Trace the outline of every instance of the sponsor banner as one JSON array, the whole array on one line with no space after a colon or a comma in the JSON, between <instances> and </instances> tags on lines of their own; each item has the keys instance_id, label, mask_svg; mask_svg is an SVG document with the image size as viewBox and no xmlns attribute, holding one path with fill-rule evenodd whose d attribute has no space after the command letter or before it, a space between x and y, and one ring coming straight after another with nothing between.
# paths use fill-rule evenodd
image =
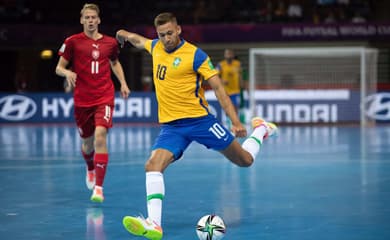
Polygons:
<instances>
[{"instance_id":1,"label":"sponsor banner","mask_svg":"<svg viewBox=\"0 0 390 240\"><path fill-rule=\"evenodd\" d=\"M0 123L11 122L45 123L54 123L73 122L74 120L73 114L74 110L73 98L71 94L59 93L40 93L32 94L0 94ZM142 93L132 92L130 98L126 99L117 96L115 100L115 106L113 118L114 122L154 123L157 123L157 105L154 93Z\"/></svg>"},{"instance_id":2,"label":"sponsor banner","mask_svg":"<svg viewBox=\"0 0 390 240\"><path fill-rule=\"evenodd\" d=\"M0 123L61 123L74 122L74 106L72 94L60 93L28 93L26 94L0 94ZM157 101L154 93L144 92L132 92L128 99L123 99L117 94L115 101L115 107L113 117L113 122L130 123L158 123L158 117ZM209 102L210 108L210 112L214 114L217 118L221 118L221 109L217 100Z\"/></svg>"},{"instance_id":3,"label":"sponsor banner","mask_svg":"<svg viewBox=\"0 0 390 240\"><path fill-rule=\"evenodd\" d=\"M251 110L245 109L246 120L251 119L253 110L254 115L263 117L267 120L282 123L343 123L360 122L361 114L361 106L363 106L365 116L367 120L371 120L379 122L390 122L390 92L380 92L367 96L361 105L360 91L356 91L341 89L343 90L258 90L254 92L255 101L255 105ZM213 92L207 92L205 97L211 101L215 101L216 98ZM221 112L220 114L223 121L227 117ZM248 97L245 93L246 107L248 104Z\"/></svg>"},{"instance_id":4,"label":"sponsor banner","mask_svg":"<svg viewBox=\"0 0 390 240\"><path fill-rule=\"evenodd\" d=\"M257 116L261 116L270 121L282 123L329 123L360 122L360 106L364 107L364 113L367 119L382 122L390 122L390 92L379 92L365 98L364 103L360 104L360 92L348 90L264 90L255 92L255 106L253 110ZM29 94L0 94L0 123L15 123L19 122L30 123L59 123L74 122L73 113L73 99L71 94L59 93L33 93ZM133 123L157 123L157 103L154 93L132 92L130 98L122 99L118 94L115 100L114 122ZM212 91L206 91L206 97L209 103L210 112L220 120L224 122L226 117ZM245 110L246 120L251 118L250 111Z\"/></svg>"},{"instance_id":5,"label":"sponsor banner","mask_svg":"<svg viewBox=\"0 0 390 240\"><path fill-rule=\"evenodd\" d=\"M360 122L360 92L357 91L343 90L276 90L274 91L259 91L255 93L256 105L254 109L255 115L262 116L269 121L288 123L330 123L353 122Z\"/></svg>"}]
</instances>

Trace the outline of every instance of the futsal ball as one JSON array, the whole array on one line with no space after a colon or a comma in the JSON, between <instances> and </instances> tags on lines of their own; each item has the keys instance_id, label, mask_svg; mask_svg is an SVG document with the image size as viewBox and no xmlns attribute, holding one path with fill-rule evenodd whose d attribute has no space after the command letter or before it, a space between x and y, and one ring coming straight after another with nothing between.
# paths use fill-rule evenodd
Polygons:
<instances>
[{"instance_id":1,"label":"futsal ball","mask_svg":"<svg viewBox=\"0 0 390 240\"><path fill-rule=\"evenodd\" d=\"M226 228L226 227L222 218L216 215L206 215L202 217L198 221L197 225L196 230L199 240L219 240L223 238L225 234Z\"/></svg>"}]
</instances>

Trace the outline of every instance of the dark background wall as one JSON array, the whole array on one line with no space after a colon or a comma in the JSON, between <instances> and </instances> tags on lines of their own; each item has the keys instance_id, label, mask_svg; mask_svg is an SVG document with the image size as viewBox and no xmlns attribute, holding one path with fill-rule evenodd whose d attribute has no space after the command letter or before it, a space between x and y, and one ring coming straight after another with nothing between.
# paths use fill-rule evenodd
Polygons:
<instances>
[{"instance_id":1,"label":"dark background wall","mask_svg":"<svg viewBox=\"0 0 390 240\"><path fill-rule=\"evenodd\" d=\"M221 59L224 48L229 46L234 47L246 66L248 48L255 46L284 45L292 43L291 39L268 39L262 33L273 32L272 28L280 29L286 26L306 25L315 26L333 26L339 24L359 24L363 26L385 23L390 36L390 17L388 13L390 2L383 0L348 0L346 4L338 0L214 0L204 1L174 0L170 1L134 0L130 1L122 0L114 1L91 1L100 5L102 22L100 29L103 33L113 36L118 29L125 28L155 38L152 22L156 14L163 11L170 11L175 13L184 30L183 34L185 38L197 43L208 52L214 61ZM0 88L1 92L26 91L63 91L63 79L54 74L55 66L58 60L57 51L66 37L83 30L79 22L79 13L85 1L69 1L59 4L51 1L15 0L0 0L0 52L1 58L0 71L2 72ZM293 41L297 45L324 44L342 45L355 44L372 46L380 49L380 67L379 72L381 87L389 84L389 38L384 38L380 36L372 36L353 39L326 39ZM132 90L140 91L144 89L143 80L150 75L150 60L146 53L127 47L121 50L120 59L124 68L127 81ZM299 6L303 15L296 17L288 15L291 6ZM53 51L53 56L46 59L41 58L41 51L46 49ZM256 28L256 33L249 32L249 38L243 34L246 30ZM260 38L249 39L257 34ZM214 39L209 37L216 34Z\"/></svg>"}]
</instances>

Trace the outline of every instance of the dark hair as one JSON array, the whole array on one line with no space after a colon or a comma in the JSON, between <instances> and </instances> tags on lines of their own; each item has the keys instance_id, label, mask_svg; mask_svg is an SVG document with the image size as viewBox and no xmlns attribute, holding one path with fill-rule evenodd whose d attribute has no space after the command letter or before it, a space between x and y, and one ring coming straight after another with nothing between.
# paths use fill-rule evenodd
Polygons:
<instances>
[{"instance_id":1,"label":"dark hair","mask_svg":"<svg viewBox=\"0 0 390 240\"><path fill-rule=\"evenodd\" d=\"M172 22L177 24L177 20L175 15L173 13L167 12L163 12L165 13L161 13L155 17L154 22L155 27L159 27L157 26L163 25L169 22Z\"/></svg>"}]
</instances>

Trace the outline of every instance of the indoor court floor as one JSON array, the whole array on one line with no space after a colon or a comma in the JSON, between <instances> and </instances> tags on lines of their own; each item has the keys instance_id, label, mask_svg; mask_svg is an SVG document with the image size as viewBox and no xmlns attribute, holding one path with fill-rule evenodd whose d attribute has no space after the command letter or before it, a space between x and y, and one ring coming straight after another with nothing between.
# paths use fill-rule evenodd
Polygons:
<instances>
[{"instance_id":1,"label":"indoor court floor","mask_svg":"<svg viewBox=\"0 0 390 240\"><path fill-rule=\"evenodd\" d=\"M163 218L164 240L197 240L195 227L199 217L212 213L222 216L227 226L226 240L331 240L390 240L390 126L384 125L362 129L358 126L282 126L278 137L266 140L256 161L250 168L240 168L233 165L221 155L196 143L191 144L183 158L169 167L165 173L166 194L163 205ZM115 125L109 134L110 161L105 181L105 203L99 204L90 202L90 192L85 185L85 166L80 154L80 142L76 128L70 125L0 125L0 240L77 240L81 239L108 240L142 239L130 235L122 226L122 218L126 215L146 214L146 208L144 163L149 155L150 148L160 129L156 126L132 125Z\"/></svg>"}]
</instances>

